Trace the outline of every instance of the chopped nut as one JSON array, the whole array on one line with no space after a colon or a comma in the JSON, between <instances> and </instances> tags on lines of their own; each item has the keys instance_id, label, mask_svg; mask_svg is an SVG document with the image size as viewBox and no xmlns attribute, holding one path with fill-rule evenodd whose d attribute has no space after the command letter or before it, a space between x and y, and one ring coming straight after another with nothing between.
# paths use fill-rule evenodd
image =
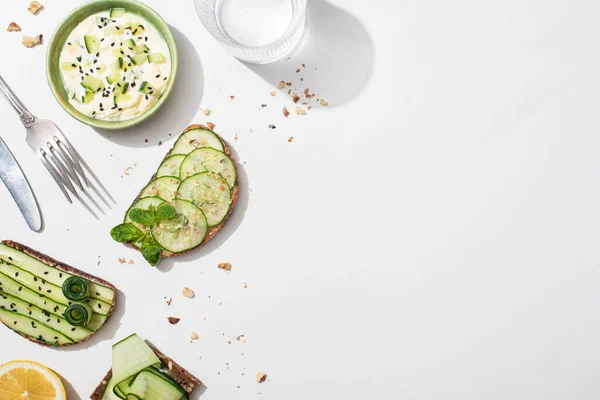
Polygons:
<instances>
[{"instance_id":1,"label":"chopped nut","mask_svg":"<svg viewBox=\"0 0 600 400\"><path fill-rule=\"evenodd\" d=\"M276 92L275 91L271 91L270 94L271 96L275 96L276 94Z\"/></svg>"},{"instance_id":2,"label":"chopped nut","mask_svg":"<svg viewBox=\"0 0 600 400\"><path fill-rule=\"evenodd\" d=\"M292 136L291 135L288 139L288 142L292 143L291 142L293 141L294 137Z\"/></svg>"},{"instance_id":3,"label":"chopped nut","mask_svg":"<svg viewBox=\"0 0 600 400\"><path fill-rule=\"evenodd\" d=\"M169 317L167 318L169 323L173 325L176 325L180 320L180 318L173 317Z\"/></svg>"},{"instance_id":4,"label":"chopped nut","mask_svg":"<svg viewBox=\"0 0 600 400\"><path fill-rule=\"evenodd\" d=\"M303 63L301 64L303 68L305 68L305 64Z\"/></svg>"},{"instance_id":5,"label":"chopped nut","mask_svg":"<svg viewBox=\"0 0 600 400\"><path fill-rule=\"evenodd\" d=\"M208 109L204 109L203 112L206 116L210 116L211 112L211 110L207 108Z\"/></svg>"},{"instance_id":6,"label":"chopped nut","mask_svg":"<svg viewBox=\"0 0 600 400\"><path fill-rule=\"evenodd\" d=\"M182 292L185 297L189 298L193 298L195 297L195 293L190 289L188 287L184 287L183 292Z\"/></svg>"},{"instance_id":7,"label":"chopped nut","mask_svg":"<svg viewBox=\"0 0 600 400\"><path fill-rule=\"evenodd\" d=\"M9 32L20 31L21 29L19 25L14 22L11 22L8 27L7 30Z\"/></svg>"},{"instance_id":8,"label":"chopped nut","mask_svg":"<svg viewBox=\"0 0 600 400\"><path fill-rule=\"evenodd\" d=\"M199 338L198 334L195 332L191 332L190 337L191 340L198 340Z\"/></svg>"},{"instance_id":9,"label":"chopped nut","mask_svg":"<svg viewBox=\"0 0 600 400\"><path fill-rule=\"evenodd\" d=\"M296 103L299 101L299 97L298 95L294 93L293 98L293 102Z\"/></svg>"},{"instance_id":10,"label":"chopped nut","mask_svg":"<svg viewBox=\"0 0 600 400\"><path fill-rule=\"evenodd\" d=\"M266 380L267 376L267 374L263 372L259 372L256 374L256 378L258 383L262 383Z\"/></svg>"},{"instance_id":11,"label":"chopped nut","mask_svg":"<svg viewBox=\"0 0 600 400\"><path fill-rule=\"evenodd\" d=\"M42 43L42 39L43 35L39 34L34 37L24 36L23 35L22 43L25 47L30 48L32 48Z\"/></svg>"},{"instance_id":12,"label":"chopped nut","mask_svg":"<svg viewBox=\"0 0 600 400\"><path fill-rule=\"evenodd\" d=\"M211 122L207 122L207 125L210 130L214 130L215 126L216 126L215 124Z\"/></svg>"},{"instance_id":13,"label":"chopped nut","mask_svg":"<svg viewBox=\"0 0 600 400\"><path fill-rule=\"evenodd\" d=\"M306 115L306 111L302 108L300 107L296 107L295 111L297 115Z\"/></svg>"},{"instance_id":14,"label":"chopped nut","mask_svg":"<svg viewBox=\"0 0 600 400\"><path fill-rule=\"evenodd\" d=\"M288 86L292 86L292 82L286 82L285 85Z\"/></svg>"},{"instance_id":15,"label":"chopped nut","mask_svg":"<svg viewBox=\"0 0 600 400\"><path fill-rule=\"evenodd\" d=\"M31 1L28 6L27 9L30 13L35 14L39 13L37 12L43 8L43 5L36 1Z\"/></svg>"},{"instance_id":16,"label":"chopped nut","mask_svg":"<svg viewBox=\"0 0 600 400\"><path fill-rule=\"evenodd\" d=\"M328 102L322 99L320 101L320 105L323 106L328 106Z\"/></svg>"},{"instance_id":17,"label":"chopped nut","mask_svg":"<svg viewBox=\"0 0 600 400\"><path fill-rule=\"evenodd\" d=\"M159 147L163 145L163 142L161 141L159 141L158 144Z\"/></svg>"},{"instance_id":18,"label":"chopped nut","mask_svg":"<svg viewBox=\"0 0 600 400\"><path fill-rule=\"evenodd\" d=\"M125 258L119 257L118 260L119 263L124 264L127 262Z\"/></svg>"},{"instance_id":19,"label":"chopped nut","mask_svg":"<svg viewBox=\"0 0 600 400\"><path fill-rule=\"evenodd\" d=\"M133 259L129 259L131 260L128 260L127 264L131 264L130 265L134 264L134 260Z\"/></svg>"},{"instance_id":20,"label":"chopped nut","mask_svg":"<svg viewBox=\"0 0 600 400\"><path fill-rule=\"evenodd\" d=\"M283 113L284 117L288 118L287 117L291 114L290 113L284 105L283 109Z\"/></svg>"},{"instance_id":21,"label":"chopped nut","mask_svg":"<svg viewBox=\"0 0 600 400\"><path fill-rule=\"evenodd\" d=\"M223 269L229 271L231 270L231 264L228 262L223 262L218 265L218 268Z\"/></svg>"},{"instance_id":22,"label":"chopped nut","mask_svg":"<svg viewBox=\"0 0 600 400\"><path fill-rule=\"evenodd\" d=\"M299 67L296 71L296 73L299 73L301 70Z\"/></svg>"},{"instance_id":23,"label":"chopped nut","mask_svg":"<svg viewBox=\"0 0 600 400\"><path fill-rule=\"evenodd\" d=\"M232 94L230 97L231 100L234 100L235 98L234 94L233 96Z\"/></svg>"},{"instance_id":24,"label":"chopped nut","mask_svg":"<svg viewBox=\"0 0 600 400\"><path fill-rule=\"evenodd\" d=\"M277 86L278 89L280 89L284 88L286 84L285 83L284 81L280 81Z\"/></svg>"},{"instance_id":25,"label":"chopped nut","mask_svg":"<svg viewBox=\"0 0 600 400\"><path fill-rule=\"evenodd\" d=\"M172 298L170 298L170 299L166 301L166 303L169 307L172 303Z\"/></svg>"}]
</instances>

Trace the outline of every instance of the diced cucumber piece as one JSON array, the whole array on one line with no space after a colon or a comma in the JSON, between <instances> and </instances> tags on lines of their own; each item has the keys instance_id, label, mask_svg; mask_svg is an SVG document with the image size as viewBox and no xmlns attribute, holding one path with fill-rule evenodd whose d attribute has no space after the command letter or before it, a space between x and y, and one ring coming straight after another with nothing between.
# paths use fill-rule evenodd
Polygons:
<instances>
[{"instance_id":1,"label":"diced cucumber piece","mask_svg":"<svg viewBox=\"0 0 600 400\"><path fill-rule=\"evenodd\" d=\"M162 63L165 59L165 58L162 53L150 53L152 54L148 54L148 59L149 63Z\"/></svg>"},{"instance_id":2,"label":"diced cucumber piece","mask_svg":"<svg viewBox=\"0 0 600 400\"><path fill-rule=\"evenodd\" d=\"M145 233L150 234L150 227L132 221L129 215L134 208L138 208L144 210L148 210L151 205L157 210L158 206L165 202L164 200L158 197L146 197L139 200L133 204L127 212L123 223L128 223L132 224ZM137 243L130 243L137 247L141 246Z\"/></svg>"},{"instance_id":3,"label":"diced cucumber piece","mask_svg":"<svg viewBox=\"0 0 600 400\"><path fill-rule=\"evenodd\" d=\"M81 87L82 86L90 91L94 93L101 91L105 86L101 79L97 78L93 75L89 75L85 77L81 83Z\"/></svg>"},{"instance_id":4,"label":"diced cucumber piece","mask_svg":"<svg viewBox=\"0 0 600 400\"><path fill-rule=\"evenodd\" d=\"M125 8L113 8L110 10L110 14L109 14L111 18L119 18L123 16L127 11Z\"/></svg>"},{"instance_id":5,"label":"diced cucumber piece","mask_svg":"<svg viewBox=\"0 0 600 400\"><path fill-rule=\"evenodd\" d=\"M111 71L117 71L122 69L123 67L123 58L121 57L117 57L111 64Z\"/></svg>"},{"instance_id":6,"label":"diced cucumber piece","mask_svg":"<svg viewBox=\"0 0 600 400\"><path fill-rule=\"evenodd\" d=\"M192 151L185 159L181 165L180 174L180 180L183 180L188 177L201 172L207 171L220 174L226 181L231 189L235 184L237 176L235 167L233 162L227 154L209 147L204 147Z\"/></svg>"},{"instance_id":7,"label":"diced cucumber piece","mask_svg":"<svg viewBox=\"0 0 600 400\"><path fill-rule=\"evenodd\" d=\"M104 64L98 64L95 68L96 73L103 73L106 69L106 65Z\"/></svg>"},{"instance_id":8,"label":"diced cucumber piece","mask_svg":"<svg viewBox=\"0 0 600 400\"><path fill-rule=\"evenodd\" d=\"M179 177L180 173L180 168L183 161L186 157L185 155L174 155L165 159L160 165L156 175L157 178L165 176Z\"/></svg>"},{"instance_id":9,"label":"diced cucumber piece","mask_svg":"<svg viewBox=\"0 0 600 400\"><path fill-rule=\"evenodd\" d=\"M141 24L133 24L131 27L131 31L132 35L138 35L142 34L145 30L145 27Z\"/></svg>"},{"instance_id":10,"label":"diced cucumber piece","mask_svg":"<svg viewBox=\"0 0 600 400\"><path fill-rule=\"evenodd\" d=\"M89 54L95 54L99 52L101 43L99 39L94 35L84 35L84 40L86 49Z\"/></svg>"},{"instance_id":11,"label":"diced cucumber piece","mask_svg":"<svg viewBox=\"0 0 600 400\"><path fill-rule=\"evenodd\" d=\"M125 55L125 50L124 52L123 48L117 48L112 50L112 55L115 57L121 57Z\"/></svg>"},{"instance_id":12,"label":"diced cucumber piece","mask_svg":"<svg viewBox=\"0 0 600 400\"><path fill-rule=\"evenodd\" d=\"M144 54L136 54L135 56L131 57L131 61L132 61L134 65L140 65L146 62L147 60L147 56Z\"/></svg>"},{"instance_id":13,"label":"diced cucumber piece","mask_svg":"<svg viewBox=\"0 0 600 400\"><path fill-rule=\"evenodd\" d=\"M115 89L114 94L117 95L122 95L126 93L129 86L129 83L127 82L117 82L115 85ZM129 100L131 98L130 96Z\"/></svg>"},{"instance_id":14,"label":"diced cucumber piece","mask_svg":"<svg viewBox=\"0 0 600 400\"><path fill-rule=\"evenodd\" d=\"M180 184L180 180L174 177L166 176L155 179L151 182L144 188L140 194L140 198L151 197L155 196L169 202L175 198L177 190Z\"/></svg>"},{"instance_id":15,"label":"diced cucumber piece","mask_svg":"<svg viewBox=\"0 0 600 400\"><path fill-rule=\"evenodd\" d=\"M97 26L100 27L106 27L107 25L110 21L108 18L99 16L96 16L95 21Z\"/></svg>"},{"instance_id":16,"label":"diced cucumber piece","mask_svg":"<svg viewBox=\"0 0 600 400\"><path fill-rule=\"evenodd\" d=\"M155 90L148 82L144 81L140 84L139 91L141 92L150 95L154 95L155 91Z\"/></svg>"},{"instance_id":17,"label":"diced cucumber piece","mask_svg":"<svg viewBox=\"0 0 600 400\"><path fill-rule=\"evenodd\" d=\"M133 50L134 47L136 47L136 43L135 42L133 39L128 39L123 42L123 43L125 46L131 50Z\"/></svg>"},{"instance_id":18,"label":"diced cucumber piece","mask_svg":"<svg viewBox=\"0 0 600 400\"><path fill-rule=\"evenodd\" d=\"M124 34L124 27L116 25L105 28L104 29L104 35L107 36L115 34Z\"/></svg>"},{"instance_id":19,"label":"diced cucumber piece","mask_svg":"<svg viewBox=\"0 0 600 400\"><path fill-rule=\"evenodd\" d=\"M118 385L124 381L134 376L141 371L151 366L160 367L162 364L156 355L148 345L137 335L134 334L113 345L112 351L112 378Z\"/></svg>"},{"instance_id":20,"label":"diced cucumber piece","mask_svg":"<svg viewBox=\"0 0 600 400\"><path fill-rule=\"evenodd\" d=\"M77 64L70 62L65 62L61 63L61 68L64 70L73 70L77 69Z\"/></svg>"},{"instance_id":21,"label":"diced cucumber piece","mask_svg":"<svg viewBox=\"0 0 600 400\"><path fill-rule=\"evenodd\" d=\"M209 227L215 226L221 223L229 211L232 202L230 189L226 181L220 175L208 172L203 172L187 178L179 185L177 197L191 202L202 210L206 217Z\"/></svg>"},{"instance_id":22,"label":"diced cucumber piece","mask_svg":"<svg viewBox=\"0 0 600 400\"><path fill-rule=\"evenodd\" d=\"M197 148L210 147L223 152L224 151L224 147L220 139L212 131L204 129L193 129L182 134L175 144L173 149L171 152L172 155L179 154L184 154L186 155Z\"/></svg>"},{"instance_id":23,"label":"diced cucumber piece","mask_svg":"<svg viewBox=\"0 0 600 400\"><path fill-rule=\"evenodd\" d=\"M94 93L86 89L85 94L75 98L83 104L88 104L92 101L94 97Z\"/></svg>"},{"instance_id":24,"label":"diced cucumber piece","mask_svg":"<svg viewBox=\"0 0 600 400\"><path fill-rule=\"evenodd\" d=\"M113 72L109 75L106 77L107 81L109 84L113 84L118 81L120 81L121 75L120 71L118 70L113 70Z\"/></svg>"},{"instance_id":25,"label":"diced cucumber piece","mask_svg":"<svg viewBox=\"0 0 600 400\"><path fill-rule=\"evenodd\" d=\"M175 209L177 214L175 218L162 220L151 229L152 235L156 242L164 249L173 253L178 253L187 251L201 244L205 237L208 229L207 220L204 214L200 209L190 202L182 199L174 199L171 204Z\"/></svg>"},{"instance_id":26,"label":"diced cucumber piece","mask_svg":"<svg viewBox=\"0 0 600 400\"><path fill-rule=\"evenodd\" d=\"M135 52L140 53L149 53L150 49L144 44L145 45L134 46L133 49Z\"/></svg>"},{"instance_id":27,"label":"diced cucumber piece","mask_svg":"<svg viewBox=\"0 0 600 400\"><path fill-rule=\"evenodd\" d=\"M116 104L116 105L124 103L131 100L131 98L132 98L130 94L122 94L114 96L114 104Z\"/></svg>"}]
</instances>

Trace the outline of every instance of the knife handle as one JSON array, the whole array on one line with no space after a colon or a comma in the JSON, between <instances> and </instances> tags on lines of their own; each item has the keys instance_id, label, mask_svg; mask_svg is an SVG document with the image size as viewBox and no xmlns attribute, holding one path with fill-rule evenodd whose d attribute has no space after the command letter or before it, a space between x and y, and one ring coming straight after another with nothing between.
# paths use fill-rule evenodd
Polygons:
<instances>
[{"instance_id":1,"label":"knife handle","mask_svg":"<svg viewBox=\"0 0 600 400\"><path fill-rule=\"evenodd\" d=\"M0 92L6 99L9 103L15 110L18 114L22 122L26 128L29 128L33 122L35 118L5 82L0 74Z\"/></svg>"}]
</instances>

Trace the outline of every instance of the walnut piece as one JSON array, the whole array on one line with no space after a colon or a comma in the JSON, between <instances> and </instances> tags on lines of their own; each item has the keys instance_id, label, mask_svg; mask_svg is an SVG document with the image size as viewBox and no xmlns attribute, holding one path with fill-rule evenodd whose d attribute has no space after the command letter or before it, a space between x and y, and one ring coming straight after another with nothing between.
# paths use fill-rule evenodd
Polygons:
<instances>
[{"instance_id":1,"label":"walnut piece","mask_svg":"<svg viewBox=\"0 0 600 400\"><path fill-rule=\"evenodd\" d=\"M290 113L286 107L284 105L283 109L283 113L284 117L288 118L287 117L291 114Z\"/></svg>"},{"instance_id":2,"label":"walnut piece","mask_svg":"<svg viewBox=\"0 0 600 400\"><path fill-rule=\"evenodd\" d=\"M288 142L292 143L291 142L293 141L294 137L292 136L291 135L288 139Z\"/></svg>"},{"instance_id":3,"label":"walnut piece","mask_svg":"<svg viewBox=\"0 0 600 400\"><path fill-rule=\"evenodd\" d=\"M278 89L280 89L284 88L286 84L285 83L284 81L280 81L277 86Z\"/></svg>"},{"instance_id":4,"label":"walnut piece","mask_svg":"<svg viewBox=\"0 0 600 400\"><path fill-rule=\"evenodd\" d=\"M211 110L207 108L208 109L204 109L203 112L206 116L210 116L211 112Z\"/></svg>"},{"instance_id":5,"label":"walnut piece","mask_svg":"<svg viewBox=\"0 0 600 400\"><path fill-rule=\"evenodd\" d=\"M231 270L231 264L228 262L223 262L218 265L218 268L223 269L229 271Z\"/></svg>"},{"instance_id":6,"label":"walnut piece","mask_svg":"<svg viewBox=\"0 0 600 400\"><path fill-rule=\"evenodd\" d=\"M258 383L263 383L266 379L267 378L267 374L263 372L258 372L256 375L256 379Z\"/></svg>"},{"instance_id":7,"label":"walnut piece","mask_svg":"<svg viewBox=\"0 0 600 400\"><path fill-rule=\"evenodd\" d=\"M190 289L188 287L184 287L183 292L182 291L183 296L189 298L193 298L195 297L195 293Z\"/></svg>"},{"instance_id":8,"label":"walnut piece","mask_svg":"<svg viewBox=\"0 0 600 400\"><path fill-rule=\"evenodd\" d=\"M190 337L191 340L198 340L199 338L198 334L195 332L191 332Z\"/></svg>"},{"instance_id":9,"label":"walnut piece","mask_svg":"<svg viewBox=\"0 0 600 400\"><path fill-rule=\"evenodd\" d=\"M43 5L36 1L31 1L28 6L27 9L29 12L35 15L36 14L43 8Z\"/></svg>"},{"instance_id":10,"label":"walnut piece","mask_svg":"<svg viewBox=\"0 0 600 400\"><path fill-rule=\"evenodd\" d=\"M180 318L173 317L169 317L167 318L169 323L173 325L176 325L178 322L179 324Z\"/></svg>"},{"instance_id":11,"label":"walnut piece","mask_svg":"<svg viewBox=\"0 0 600 400\"><path fill-rule=\"evenodd\" d=\"M320 105L323 106L328 106L328 102L322 99L320 101Z\"/></svg>"},{"instance_id":12,"label":"walnut piece","mask_svg":"<svg viewBox=\"0 0 600 400\"><path fill-rule=\"evenodd\" d=\"M207 125L210 130L214 130L215 126L216 126L215 124L211 122L207 122Z\"/></svg>"},{"instance_id":13,"label":"walnut piece","mask_svg":"<svg viewBox=\"0 0 600 400\"><path fill-rule=\"evenodd\" d=\"M299 97L298 95L294 93L293 96L293 102L296 103L299 101Z\"/></svg>"},{"instance_id":14,"label":"walnut piece","mask_svg":"<svg viewBox=\"0 0 600 400\"><path fill-rule=\"evenodd\" d=\"M10 32L21 31L21 27L17 24L15 22L11 22L8 27L7 30L7 32Z\"/></svg>"},{"instance_id":15,"label":"walnut piece","mask_svg":"<svg viewBox=\"0 0 600 400\"><path fill-rule=\"evenodd\" d=\"M306 115L306 111L301 107L297 106L295 110L296 114L299 115Z\"/></svg>"},{"instance_id":16,"label":"walnut piece","mask_svg":"<svg viewBox=\"0 0 600 400\"><path fill-rule=\"evenodd\" d=\"M25 47L30 48L32 48L42 43L42 39L43 35L39 34L34 37L24 36L23 35L22 43Z\"/></svg>"}]
</instances>

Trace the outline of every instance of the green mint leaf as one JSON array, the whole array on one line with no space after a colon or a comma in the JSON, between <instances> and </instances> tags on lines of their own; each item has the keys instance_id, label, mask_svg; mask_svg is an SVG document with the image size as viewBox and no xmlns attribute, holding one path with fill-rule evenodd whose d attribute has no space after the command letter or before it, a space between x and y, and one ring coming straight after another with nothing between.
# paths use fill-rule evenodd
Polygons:
<instances>
[{"instance_id":1,"label":"green mint leaf","mask_svg":"<svg viewBox=\"0 0 600 400\"><path fill-rule=\"evenodd\" d=\"M149 208L149 210L143 210L139 208L135 208L130 211L129 216L131 220L137 223L147 226L152 226L155 222L154 216L154 212L152 208Z\"/></svg>"},{"instance_id":2,"label":"green mint leaf","mask_svg":"<svg viewBox=\"0 0 600 400\"><path fill-rule=\"evenodd\" d=\"M161 255L162 251L158 245L151 237L147 237L143 242L141 247L141 251L144 258L148 261L151 266L155 266L161 259Z\"/></svg>"},{"instance_id":3,"label":"green mint leaf","mask_svg":"<svg viewBox=\"0 0 600 400\"><path fill-rule=\"evenodd\" d=\"M175 217L176 215L176 211L174 207L169 204L165 203L162 203L158 208L156 212L155 218L158 222L158 220L171 219Z\"/></svg>"},{"instance_id":4,"label":"green mint leaf","mask_svg":"<svg viewBox=\"0 0 600 400\"><path fill-rule=\"evenodd\" d=\"M120 242L137 242L145 234L135 226L129 223L125 223L114 227L110 232L111 236L115 241Z\"/></svg>"}]
</instances>

